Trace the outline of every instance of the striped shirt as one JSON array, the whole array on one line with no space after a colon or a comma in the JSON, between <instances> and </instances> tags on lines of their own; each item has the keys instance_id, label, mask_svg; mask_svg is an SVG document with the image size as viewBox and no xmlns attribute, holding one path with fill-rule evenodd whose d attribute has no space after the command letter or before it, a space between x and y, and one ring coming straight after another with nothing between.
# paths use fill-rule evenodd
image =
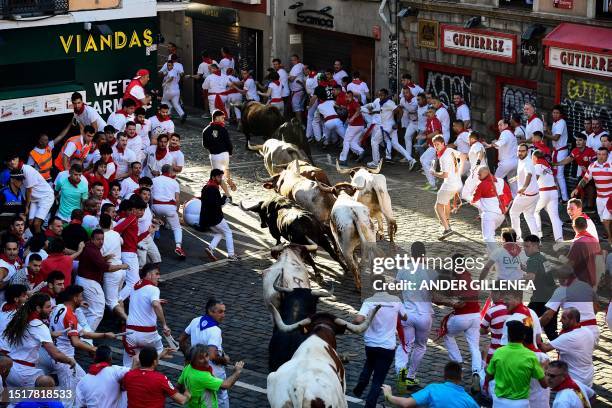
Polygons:
<instances>
[{"instance_id":1,"label":"striped shirt","mask_svg":"<svg viewBox=\"0 0 612 408\"><path fill-rule=\"evenodd\" d=\"M481 320L481 328L490 330L491 336L491 340L488 352L487 361L489 360L497 348L501 347L501 341L503 333L503 329L505 321L508 316L508 311L506 305L501 301L497 302L494 302L489 308Z\"/></svg>"},{"instance_id":2,"label":"striped shirt","mask_svg":"<svg viewBox=\"0 0 612 408\"><path fill-rule=\"evenodd\" d=\"M597 196L601 198L607 198L612 195L612 164L608 162L602 163L596 161L589 166L583 178L587 182L592 179L594 180L597 193Z\"/></svg>"}]
</instances>

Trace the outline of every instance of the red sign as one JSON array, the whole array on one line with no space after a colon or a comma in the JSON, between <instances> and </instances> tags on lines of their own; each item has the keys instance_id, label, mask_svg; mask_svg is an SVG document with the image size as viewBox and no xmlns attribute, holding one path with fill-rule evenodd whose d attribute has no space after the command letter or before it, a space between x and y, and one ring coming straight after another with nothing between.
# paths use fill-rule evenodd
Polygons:
<instances>
[{"instance_id":1,"label":"red sign","mask_svg":"<svg viewBox=\"0 0 612 408\"><path fill-rule=\"evenodd\" d=\"M573 0L553 0L553 5L555 8L566 9L573 9Z\"/></svg>"},{"instance_id":2,"label":"red sign","mask_svg":"<svg viewBox=\"0 0 612 408\"><path fill-rule=\"evenodd\" d=\"M372 26L372 35L375 40L379 41L381 38L381 28L379 25L376 25Z\"/></svg>"},{"instance_id":3,"label":"red sign","mask_svg":"<svg viewBox=\"0 0 612 408\"><path fill-rule=\"evenodd\" d=\"M442 39L442 44L441 49L445 52L511 63L516 63L517 36L513 34L509 34L476 29L466 29L461 27L446 25L441 25Z\"/></svg>"}]
</instances>

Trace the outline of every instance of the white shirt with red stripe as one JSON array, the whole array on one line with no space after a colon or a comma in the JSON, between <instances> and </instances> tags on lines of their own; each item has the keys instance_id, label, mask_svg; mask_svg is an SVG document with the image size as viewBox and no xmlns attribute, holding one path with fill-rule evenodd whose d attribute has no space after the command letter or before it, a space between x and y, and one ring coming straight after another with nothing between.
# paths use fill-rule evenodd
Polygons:
<instances>
[{"instance_id":1,"label":"white shirt with red stripe","mask_svg":"<svg viewBox=\"0 0 612 408\"><path fill-rule=\"evenodd\" d=\"M168 203L176 200L176 196L174 195L180 192L180 188L178 182L174 179L163 175L153 178L153 183L151 191L151 195L154 205L156 201L157 202L161 202Z\"/></svg>"},{"instance_id":2,"label":"white shirt with red stripe","mask_svg":"<svg viewBox=\"0 0 612 408\"><path fill-rule=\"evenodd\" d=\"M150 121L151 131L153 131L158 128L164 129L163 130L163 132L159 133L171 134L175 132L175 126L172 120L171 119L160 121L158 117L155 115L150 118Z\"/></svg>"},{"instance_id":3,"label":"white shirt with red stripe","mask_svg":"<svg viewBox=\"0 0 612 408\"><path fill-rule=\"evenodd\" d=\"M523 160L519 159L518 162L517 172L518 180L518 188L526 188L524 194L528 196L532 196L538 193L538 185L536 180L535 169L531 158L528 154ZM529 185L525 186L526 179L529 174L531 174L531 179Z\"/></svg>"},{"instance_id":4,"label":"white shirt with red stripe","mask_svg":"<svg viewBox=\"0 0 612 408\"><path fill-rule=\"evenodd\" d=\"M594 180L597 193L597 196L601 198L608 198L612 193L612 164L608 162L600 163L596 161L589 166L584 176L585 181Z\"/></svg>"},{"instance_id":5,"label":"white shirt with red stripe","mask_svg":"<svg viewBox=\"0 0 612 408\"><path fill-rule=\"evenodd\" d=\"M56 347L65 354L70 357L74 357L75 351L74 347L71 342L70 337L74 336L78 336L82 329L78 324L78 320L73 310L69 307L63 304L58 304L53 310L49 318L51 331L58 331L64 333L55 339Z\"/></svg>"},{"instance_id":6,"label":"white shirt with red stripe","mask_svg":"<svg viewBox=\"0 0 612 408\"><path fill-rule=\"evenodd\" d=\"M503 301L499 301L492 304L483 317L481 321L481 328L489 329L491 337L490 344L488 350L488 355L491 356L497 348L501 347L501 342L504 324L508 316L508 311L506 306Z\"/></svg>"},{"instance_id":7,"label":"white shirt with red stripe","mask_svg":"<svg viewBox=\"0 0 612 408\"><path fill-rule=\"evenodd\" d=\"M225 92L230 83L228 76L222 75L213 74L206 77L203 84L202 88L208 90L209 95Z\"/></svg>"},{"instance_id":8,"label":"white shirt with red stripe","mask_svg":"<svg viewBox=\"0 0 612 408\"><path fill-rule=\"evenodd\" d=\"M156 327L157 323L157 317L153 308L153 302L160 300L160 291L158 287L153 285L146 285L136 289L136 288L140 283L139 281L130 296L129 310L127 322L127 325L146 327Z\"/></svg>"},{"instance_id":9,"label":"white shirt with red stripe","mask_svg":"<svg viewBox=\"0 0 612 408\"><path fill-rule=\"evenodd\" d=\"M552 135L560 135L560 139L556 141L552 140L552 145L555 150L558 150L564 147L567 148L568 134L566 121L564 119L560 119L553 123L551 131Z\"/></svg>"},{"instance_id":10,"label":"white shirt with red stripe","mask_svg":"<svg viewBox=\"0 0 612 408\"><path fill-rule=\"evenodd\" d=\"M499 139L495 141L495 143L498 149L498 155L499 161L508 161L517 160L517 141L515 135L508 129L506 129L500 133Z\"/></svg>"},{"instance_id":11,"label":"white shirt with red stripe","mask_svg":"<svg viewBox=\"0 0 612 408\"><path fill-rule=\"evenodd\" d=\"M540 190L547 189L556 188L555 180L552 169L551 167L544 164L539 163L534 165L535 175L539 177L537 177L537 183Z\"/></svg>"},{"instance_id":12,"label":"white shirt with red stripe","mask_svg":"<svg viewBox=\"0 0 612 408\"><path fill-rule=\"evenodd\" d=\"M172 165L173 159L168 150L162 159L157 159L156 155L157 145L150 145L146 152L146 159L145 174L149 177L154 177L151 171L161 172L161 168L166 164Z\"/></svg>"},{"instance_id":13,"label":"white shirt with red stripe","mask_svg":"<svg viewBox=\"0 0 612 408\"><path fill-rule=\"evenodd\" d=\"M595 297L594 289L587 283L575 278L569 286L559 286L553 293L550 299L546 304L546 308L556 311L573 307L577 309L580 313L580 322L593 323L596 317L593 305L593 300Z\"/></svg>"},{"instance_id":14,"label":"white shirt with red stripe","mask_svg":"<svg viewBox=\"0 0 612 408\"><path fill-rule=\"evenodd\" d=\"M494 185L496 190L491 189L492 179L485 179L479 183L474 194L473 203L479 202L480 211L502 215L500 200L499 196L504 195L504 183L503 179L496 178Z\"/></svg>"},{"instance_id":15,"label":"white shirt with red stripe","mask_svg":"<svg viewBox=\"0 0 612 408\"><path fill-rule=\"evenodd\" d=\"M40 319L36 318L29 322L19 344L9 346L9 357L14 361L18 360L27 362L35 365L38 361L39 357L39 351L42 343L53 343L50 330ZM4 341L8 344L5 338Z\"/></svg>"},{"instance_id":16,"label":"white shirt with red stripe","mask_svg":"<svg viewBox=\"0 0 612 408\"><path fill-rule=\"evenodd\" d=\"M282 101L282 94L283 88L282 84L278 84L273 81L269 83L268 88L271 89L270 100L271 103L277 103Z\"/></svg>"}]
</instances>

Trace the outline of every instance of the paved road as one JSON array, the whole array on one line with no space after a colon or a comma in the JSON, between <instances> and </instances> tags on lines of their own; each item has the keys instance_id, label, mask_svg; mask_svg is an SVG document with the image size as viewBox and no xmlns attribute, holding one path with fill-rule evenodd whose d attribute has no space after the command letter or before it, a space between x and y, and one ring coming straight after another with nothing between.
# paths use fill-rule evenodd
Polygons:
<instances>
[{"instance_id":1,"label":"paved road","mask_svg":"<svg viewBox=\"0 0 612 408\"><path fill-rule=\"evenodd\" d=\"M169 324L176 338L193 317L201 313L206 300L212 296L221 298L227 306L226 320L222 326L224 331L224 348L233 360L245 360L247 369L239 382L231 391L232 406L245 408L266 406L267 345L273 324L262 302L261 272L271 264L268 249L274 242L252 214L245 213L237 207L228 205L224 210L233 230L237 251L244 257L240 262L228 263L223 259L213 263L203 256L203 246L211 237L186 227L184 247L189 257L184 261L177 260L172 253L172 239L170 231L163 231L159 246L164 255L163 274L166 282L162 289L162 297L170 301L166 309ZM418 171L409 172L405 165L387 165L382 170L386 176L398 227L397 244L409 246L416 239L431 243L439 253L482 253L484 248L480 243L480 229L476 211L470 208L462 208L453 222L453 228L461 234L441 244L435 240L440 231L433 210L435 194L420 189L425 179ZM208 158L201 148L200 132L205 122L192 116L185 125L176 127L183 139L183 149L186 155L186 168L179 177L186 197L198 194L210 170ZM263 198L270 195L255 178L256 173L266 176L261 160L258 156L244 149L244 135L231 131L236 150L232 158L232 173L238 187L234 200ZM316 258L328 282L335 282L335 300L322 299L320 310L331 312L346 319L352 318L360 307L361 295L354 290L351 276L343 276L340 268L324 254ZM595 355L596 376L595 385L601 406L612 406L612 369L609 350L612 346L612 335L604 325L604 314L599 312L598 318L603 333ZM361 336L349 334L338 338L338 351L353 356L346 369L348 395L355 384L363 363L363 342ZM427 353L418 376L423 384L441 380L442 368L449 359L442 343L429 340ZM335 152L328 152L315 148L313 152L316 164L326 170L334 182L346 180L335 172ZM177 379L183 362L181 357L177 356L162 365L162 369L173 381ZM429 339L433 339L440 320L448 311L445 307L435 307L435 324ZM114 329L116 325L108 318L103 321L102 328ZM469 359L465 342L460 339L459 344L468 363ZM364 405L357 398L349 397L350 406ZM83 365L87 364L89 358L82 356ZM119 341L112 344L120 350ZM552 235L549 228L544 234ZM225 249L223 241L219 249ZM389 375L388 382L394 382Z\"/></svg>"}]
</instances>

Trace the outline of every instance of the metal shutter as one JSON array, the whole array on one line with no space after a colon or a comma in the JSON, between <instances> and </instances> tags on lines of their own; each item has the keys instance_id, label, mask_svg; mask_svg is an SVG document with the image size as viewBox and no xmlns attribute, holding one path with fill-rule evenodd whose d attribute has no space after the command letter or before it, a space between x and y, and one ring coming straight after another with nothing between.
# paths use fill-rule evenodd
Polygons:
<instances>
[{"instance_id":1,"label":"metal shutter","mask_svg":"<svg viewBox=\"0 0 612 408\"><path fill-rule=\"evenodd\" d=\"M348 70L351 66L352 41L349 36L329 31L303 28L303 61L316 67L319 72L323 71L328 68L333 68L334 60L341 59L344 69L350 74Z\"/></svg>"}]
</instances>

